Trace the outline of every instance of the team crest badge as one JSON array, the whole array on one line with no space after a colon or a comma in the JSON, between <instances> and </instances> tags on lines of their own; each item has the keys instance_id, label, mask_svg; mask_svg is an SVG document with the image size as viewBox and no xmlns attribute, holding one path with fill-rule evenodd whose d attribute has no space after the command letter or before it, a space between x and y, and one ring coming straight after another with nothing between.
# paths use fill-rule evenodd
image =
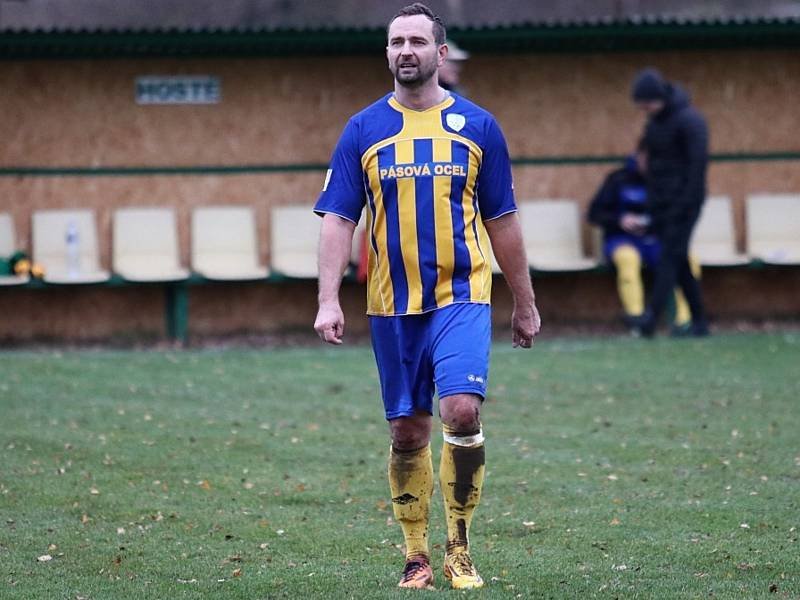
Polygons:
<instances>
[{"instance_id":1,"label":"team crest badge","mask_svg":"<svg viewBox=\"0 0 800 600\"><path fill-rule=\"evenodd\" d=\"M460 114L452 113L446 114L446 122L448 126L453 130L457 132L461 130L466 124L466 120L464 116Z\"/></svg>"}]
</instances>

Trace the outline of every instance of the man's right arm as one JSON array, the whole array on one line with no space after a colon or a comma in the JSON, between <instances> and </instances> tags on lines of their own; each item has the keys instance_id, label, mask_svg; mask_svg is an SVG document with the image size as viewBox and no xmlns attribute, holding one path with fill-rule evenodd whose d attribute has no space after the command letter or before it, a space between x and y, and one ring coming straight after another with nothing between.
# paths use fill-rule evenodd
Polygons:
<instances>
[{"instance_id":1,"label":"man's right arm","mask_svg":"<svg viewBox=\"0 0 800 600\"><path fill-rule=\"evenodd\" d=\"M324 214L322 222L319 247L319 308L314 327L320 337L325 341L332 344L341 344L344 331L344 317L339 300L339 292L342 279L349 262L355 225L353 222L333 214Z\"/></svg>"},{"instance_id":2,"label":"man's right arm","mask_svg":"<svg viewBox=\"0 0 800 600\"><path fill-rule=\"evenodd\" d=\"M330 344L341 344L344 330L344 317L339 302L339 291L342 278L350 258L353 234L365 201L358 141L358 125L352 118L346 126L334 151L321 194L313 210L323 217L320 235L319 252L319 307L314 327L321 338Z\"/></svg>"}]
</instances>

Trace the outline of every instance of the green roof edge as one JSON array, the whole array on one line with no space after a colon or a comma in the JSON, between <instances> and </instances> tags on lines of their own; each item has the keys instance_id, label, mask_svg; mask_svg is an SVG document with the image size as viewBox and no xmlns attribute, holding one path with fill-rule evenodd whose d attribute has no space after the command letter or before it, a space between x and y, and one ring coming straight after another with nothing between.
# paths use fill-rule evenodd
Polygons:
<instances>
[{"instance_id":1,"label":"green roof edge","mask_svg":"<svg viewBox=\"0 0 800 600\"><path fill-rule=\"evenodd\" d=\"M228 31L224 30L102 31L0 31L0 59L53 58L84 58L272 56L371 54L385 45L384 28L344 29L291 29ZM656 21L582 24L545 24L474 28L451 28L450 35L473 51L496 52L616 52L650 50L762 48L800 48L800 19L685 23Z\"/></svg>"}]
</instances>

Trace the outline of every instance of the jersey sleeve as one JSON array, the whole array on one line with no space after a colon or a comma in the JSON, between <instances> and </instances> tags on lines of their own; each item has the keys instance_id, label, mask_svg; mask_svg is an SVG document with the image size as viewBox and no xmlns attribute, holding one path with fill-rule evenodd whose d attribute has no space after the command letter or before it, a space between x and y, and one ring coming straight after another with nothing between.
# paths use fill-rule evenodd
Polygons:
<instances>
[{"instance_id":1,"label":"jersey sleeve","mask_svg":"<svg viewBox=\"0 0 800 600\"><path fill-rule=\"evenodd\" d=\"M358 142L358 127L352 118L346 126L335 148L326 176L322 191L314 208L315 212L321 216L328 213L337 215L357 224L366 200Z\"/></svg>"},{"instance_id":2,"label":"jersey sleeve","mask_svg":"<svg viewBox=\"0 0 800 600\"><path fill-rule=\"evenodd\" d=\"M515 203L510 161L506 142L501 130L493 118L488 122L482 160L477 182L478 204L481 216L484 221L494 219L517 210Z\"/></svg>"}]
</instances>

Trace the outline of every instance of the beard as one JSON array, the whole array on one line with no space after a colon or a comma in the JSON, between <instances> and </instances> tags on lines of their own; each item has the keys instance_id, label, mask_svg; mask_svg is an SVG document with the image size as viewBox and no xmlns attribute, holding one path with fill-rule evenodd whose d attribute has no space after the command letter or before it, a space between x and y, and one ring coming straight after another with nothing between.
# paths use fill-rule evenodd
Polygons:
<instances>
[{"instance_id":1,"label":"beard","mask_svg":"<svg viewBox=\"0 0 800 600\"><path fill-rule=\"evenodd\" d=\"M415 88L421 86L429 81L437 71L436 60L425 63L421 62L414 68L409 68L401 69L398 63L391 66L391 70L397 82L403 86Z\"/></svg>"}]
</instances>

